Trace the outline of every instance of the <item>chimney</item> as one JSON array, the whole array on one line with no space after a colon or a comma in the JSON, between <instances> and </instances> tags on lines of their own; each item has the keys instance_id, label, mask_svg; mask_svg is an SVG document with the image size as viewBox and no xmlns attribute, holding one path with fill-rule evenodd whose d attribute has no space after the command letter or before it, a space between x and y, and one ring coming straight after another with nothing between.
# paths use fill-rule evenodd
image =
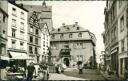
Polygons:
<instances>
[{"instance_id":1,"label":"chimney","mask_svg":"<svg viewBox=\"0 0 128 81\"><path fill-rule=\"evenodd\" d=\"M78 22L75 22L75 25L78 25Z\"/></svg>"},{"instance_id":2,"label":"chimney","mask_svg":"<svg viewBox=\"0 0 128 81\"><path fill-rule=\"evenodd\" d=\"M42 7L46 7L46 4L45 0L44 0L42 4Z\"/></svg>"}]
</instances>

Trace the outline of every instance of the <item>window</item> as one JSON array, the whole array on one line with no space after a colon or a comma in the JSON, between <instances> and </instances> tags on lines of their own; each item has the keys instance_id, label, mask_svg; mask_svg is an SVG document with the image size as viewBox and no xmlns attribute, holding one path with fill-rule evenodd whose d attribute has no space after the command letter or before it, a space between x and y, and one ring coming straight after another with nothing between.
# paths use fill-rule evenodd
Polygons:
<instances>
[{"instance_id":1,"label":"window","mask_svg":"<svg viewBox=\"0 0 128 81\"><path fill-rule=\"evenodd\" d=\"M14 8L12 8L12 15L16 16L16 9Z\"/></svg>"},{"instance_id":2,"label":"window","mask_svg":"<svg viewBox=\"0 0 128 81\"><path fill-rule=\"evenodd\" d=\"M12 40L12 48L14 48L15 50L16 46L16 41L14 40Z\"/></svg>"},{"instance_id":3,"label":"window","mask_svg":"<svg viewBox=\"0 0 128 81\"><path fill-rule=\"evenodd\" d=\"M76 49L76 43L73 44L74 49Z\"/></svg>"},{"instance_id":4,"label":"window","mask_svg":"<svg viewBox=\"0 0 128 81\"><path fill-rule=\"evenodd\" d=\"M60 30L60 28L58 28L58 33Z\"/></svg>"},{"instance_id":5,"label":"window","mask_svg":"<svg viewBox=\"0 0 128 81\"><path fill-rule=\"evenodd\" d=\"M29 53L33 53L33 49L32 46L29 46Z\"/></svg>"},{"instance_id":6,"label":"window","mask_svg":"<svg viewBox=\"0 0 128 81\"><path fill-rule=\"evenodd\" d=\"M82 46L83 49L87 48L86 47L85 43L83 43Z\"/></svg>"},{"instance_id":7,"label":"window","mask_svg":"<svg viewBox=\"0 0 128 81\"><path fill-rule=\"evenodd\" d=\"M20 42L20 49L23 50L24 48L24 42Z\"/></svg>"},{"instance_id":8,"label":"window","mask_svg":"<svg viewBox=\"0 0 128 81\"><path fill-rule=\"evenodd\" d=\"M38 38L35 38L35 44L38 44Z\"/></svg>"},{"instance_id":9,"label":"window","mask_svg":"<svg viewBox=\"0 0 128 81\"><path fill-rule=\"evenodd\" d=\"M12 26L15 27L16 27L16 20L14 19L12 19Z\"/></svg>"},{"instance_id":10,"label":"window","mask_svg":"<svg viewBox=\"0 0 128 81\"><path fill-rule=\"evenodd\" d=\"M120 20L120 31L121 33L124 29L124 16L122 16Z\"/></svg>"},{"instance_id":11,"label":"window","mask_svg":"<svg viewBox=\"0 0 128 81\"><path fill-rule=\"evenodd\" d=\"M21 22L20 25L21 23L20 30L24 30L24 24L25 23Z\"/></svg>"},{"instance_id":12,"label":"window","mask_svg":"<svg viewBox=\"0 0 128 81\"><path fill-rule=\"evenodd\" d=\"M30 41L32 44L33 40L33 37L31 35L30 37Z\"/></svg>"},{"instance_id":13,"label":"window","mask_svg":"<svg viewBox=\"0 0 128 81\"><path fill-rule=\"evenodd\" d=\"M36 33L38 36L38 29L36 29Z\"/></svg>"},{"instance_id":14,"label":"window","mask_svg":"<svg viewBox=\"0 0 128 81\"><path fill-rule=\"evenodd\" d=\"M69 38L72 38L72 34L69 34Z\"/></svg>"},{"instance_id":15,"label":"window","mask_svg":"<svg viewBox=\"0 0 128 81\"><path fill-rule=\"evenodd\" d=\"M81 28L77 27L77 31L78 30Z\"/></svg>"},{"instance_id":16,"label":"window","mask_svg":"<svg viewBox=\"0 0 128 81\"><path fill-rule=\"evenodd\" d=\"M82 33L78 33L78 37L82 37Z\"/></svg>"},{"instance_id":17,"label":"window","mask_svg":"<svg viewBox=\"0 0 128 81\"><path fill-rule=\"evenodd\" d=\"M121 40L121 50L123 53L124 49L124 40Z\"/></svg>"},{"instance_id":18,"label":"window","mask_svg":"<svg viewBox=\"0 0 128 81\"><path fill-rule=\"evenodd\" d=\"M12 29L12 37L16 37L16 29Z\"/></svg>"},{"instance_id":19,"label":"window","mask_svg":"<svg viewBox=\"0 0 128 81\"><path fill-rule=\"evenodd\" d=\"M64 35L62 33L60 36L61 40L62 39Z\"/></svg>"},{"instance_id":20,"label":"window","mask_svg":"<svg viewBox=\"0 0 128 81\"><path fill-rule=\"evenodd\" d=\"M69 26L68 28L67 26L67 30L70 30Z\"/></svg>"},{"instance_id":21,"label":"window","mask_svg":"<svg viewBox=\"0 0 128 81\"><path fill-rule=\"evenodd\" d=\"M24 39L24 32L20 32L20 35L21 39Z\"/></svg>"},{"instance_id":22,"label":"window","mask_svg":"<svg viewBox=\"0 0 128 81\"><path fill-rule=\"evenodd\" d=\"M21 12L21 19L24 19L24 14L25 13Z\"/></svg>"},{"instance_id":23,"label":"window","mask_svg":"<svg viewBox=\"0 0 128 81\"><path fill-rule=\"evenodd\" d=\"M2 36L5 38L6 36L6 31L4 29L3 32Z\"/></svg>"},{"instance_id":24,"label":"window","mask_svg":"<svg viewBox=\"0 0 128 81\"><path fill-rule=\"evenodd\" d=\"M111 41L115 40L114 39L114 30L112 28L111 35Z\"/></svg>"},{"instance_id":25,"label":"window","mask_svg":"<svg viewBox=\"0 0 128 81\"><path fill-rule=\"evenodd\" d=\"M35 49L35 54L38 54L38 51L36 46Z\"/></svg>"},{"instance_id":26,"label":"window","mask_svg":"<svg viewBox=\"0 0 128 81\"><path fill-rule=\"evenodd\" d=\"M31 25L30 27L30 31L32 34L33 30L33 27Z\"/></svg>"},{"instance_id":27,"label":"window","mask_svg":"<svg viewBox=\"0 0 128 81\"><path fill-rule=\"evenodd\" d=\"M6 22L6 17L7 16L3 15L3 22Z\"/></svg>"},{"instance_id":28,"label":"window","mask_svg":"<svg viewBox=\"0 0 128 81\"><path fill-rule=\"evenodd\" d=\"M122 5L123 1L119 0L119 9Z\"/></svg>"},{"instance_id":29,"label":"window","mask_svg":"<svg viewBox=\"0 0 128 81\"><path fill-rule=\"evenodd\" d=\"M53 33L52 35L52 39L55 39L55 35Z\"/></svg>"}]
</instances>

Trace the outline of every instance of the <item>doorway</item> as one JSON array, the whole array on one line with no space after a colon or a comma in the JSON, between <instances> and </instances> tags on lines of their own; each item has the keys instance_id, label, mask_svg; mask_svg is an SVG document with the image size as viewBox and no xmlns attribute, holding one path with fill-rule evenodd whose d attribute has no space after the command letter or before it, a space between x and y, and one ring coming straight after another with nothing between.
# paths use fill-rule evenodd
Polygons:
<instances>
[{"instance_id":1,"label":"doorway","mask_svg":"<svg viewBox=\"0 0 128 81\"><path fill-rule=\"evenodd\" d=\"M69 66L69 58L64 58L64 60L63 61L66 66Z\"/></svg>"}]
</instances>

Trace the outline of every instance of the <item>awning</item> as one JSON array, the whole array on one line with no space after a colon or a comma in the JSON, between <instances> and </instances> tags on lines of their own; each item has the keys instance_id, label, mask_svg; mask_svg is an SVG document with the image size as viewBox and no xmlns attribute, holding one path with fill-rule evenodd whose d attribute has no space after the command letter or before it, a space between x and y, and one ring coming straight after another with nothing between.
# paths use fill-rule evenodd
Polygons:
<instances>
[{"instance_id":1,"label":"awning","mask_svg":"<svg viewBox=\"0 0 128 81\"><path fill-rule=\"evenodd\" d=\"M12 59L17 60L15 59L20 60L31 60L33 59L29 57L26 53L14 52L10 52L10 55L13 57L9 59L11 59L14 60Z\"/></svg>"},{"instance_id":2,"label":"awning","mask_svg":"<svg viewBox=\"0 0 128 81\"><path fill-rule=\"evenodd\" d=\"M7 60L8 62L9 58L10 57L5 56L1 56L0 59L3 60Z\"/></svg>"}]
</instances>

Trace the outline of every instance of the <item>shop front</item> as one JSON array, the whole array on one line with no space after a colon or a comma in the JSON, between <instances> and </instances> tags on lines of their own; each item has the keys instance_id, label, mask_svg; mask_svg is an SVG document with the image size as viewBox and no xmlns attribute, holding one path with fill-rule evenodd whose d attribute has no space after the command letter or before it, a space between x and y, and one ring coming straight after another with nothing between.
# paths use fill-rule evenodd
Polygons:
<instances>
[{"instance_id":1,"label":"shop front","mask_svg":"<svg viewBox=\"0 0 128 81\"><path fill-rule=\"evenodd\" d=\"M32 59L28 56L27 55L25 52L14 52L10 51L9 54L10 59L9 62L7 70L7 79L22 79L26 76L26 72L27 62L26 64L27 60L31 60Z\"/></svg>"}]
</instances>

